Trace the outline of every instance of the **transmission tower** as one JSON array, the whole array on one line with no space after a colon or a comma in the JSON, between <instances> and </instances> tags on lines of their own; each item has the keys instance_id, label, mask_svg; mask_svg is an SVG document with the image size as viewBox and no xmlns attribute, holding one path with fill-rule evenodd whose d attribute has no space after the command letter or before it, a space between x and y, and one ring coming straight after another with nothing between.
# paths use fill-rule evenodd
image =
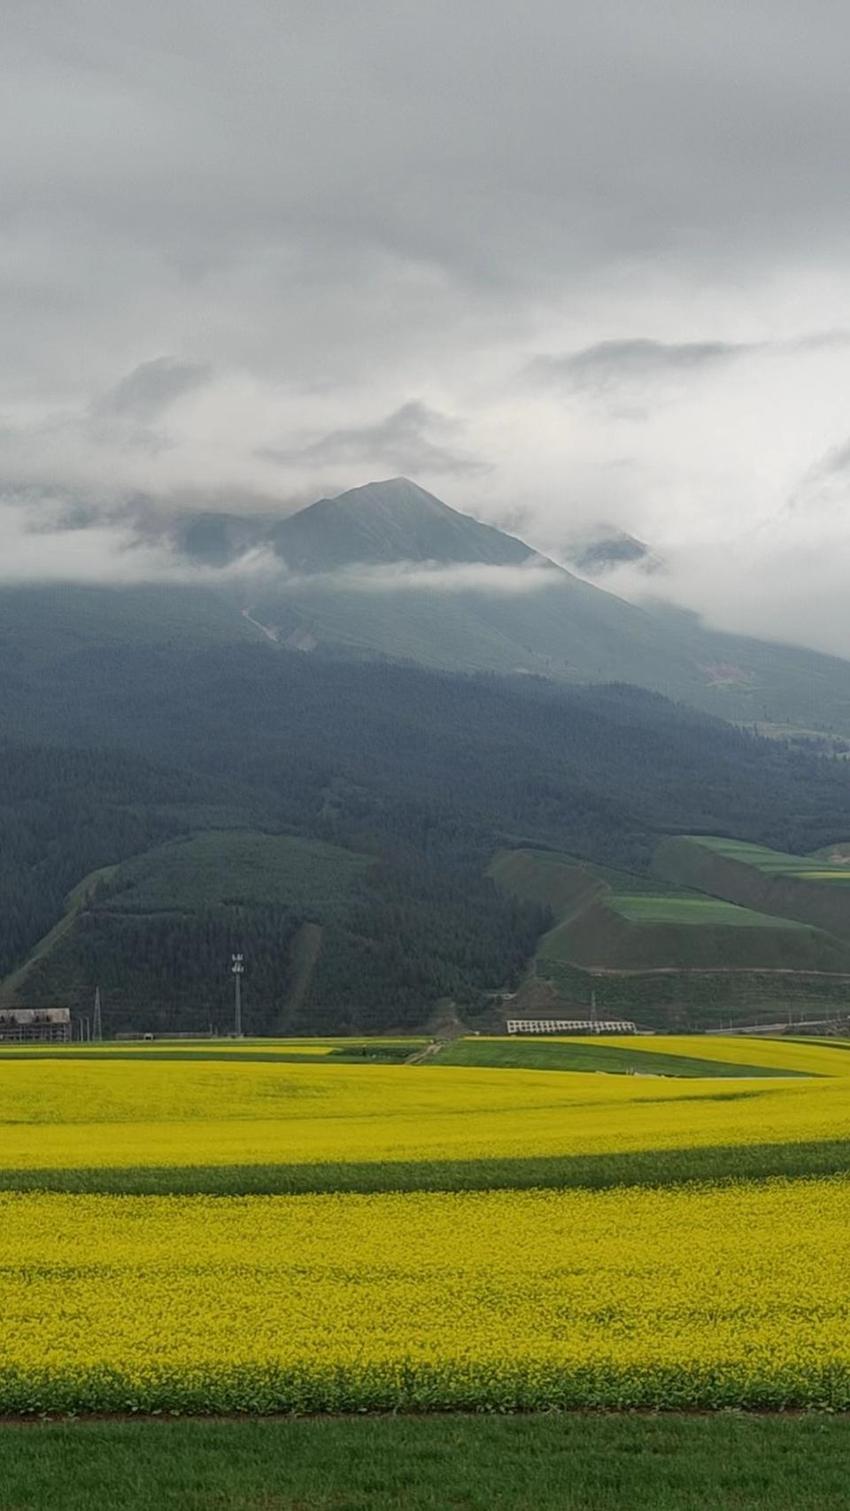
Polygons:
<instances>
[{"instance_id":1,"label":"transmission tower","mask_svg":"<svg viewBox=\"0 0 850 1511\"><path fill-rule=\"evenodd\" d=\"M101 991L98 984L95 993L92 1030L92 1039L96 1041L103 1041L103 1036Z\"/></svg>"},{"instance_id":2,"label":"transmission tower","mask_svg":"<svg viewBox=\"0 0 850 1511\"><path fill-rule=\"evenodd\" d=\"M234 979L235 1009L234 1016L234 1031L235 1037L239 1038L243 1037L242 1020L242 998L241 991L242 977L245 969L243 953L233 953L232 958L232 972Z\"/></svg>"}]
</instances>

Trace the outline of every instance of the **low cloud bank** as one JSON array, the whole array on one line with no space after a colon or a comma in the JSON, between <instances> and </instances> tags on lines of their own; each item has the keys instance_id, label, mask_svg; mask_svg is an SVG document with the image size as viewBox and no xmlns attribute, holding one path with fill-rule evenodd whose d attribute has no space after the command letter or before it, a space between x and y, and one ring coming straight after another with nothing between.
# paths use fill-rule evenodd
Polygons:
<instances>
[{"instance_id":1,"label":"low cloud bank","mask_svg":"<svg viewBox=\"0 0 850 1511\"><path fill-rule=\"evenodd\" d=\"M269 544L260 543L243 550L225 566L192 561L169 536L167 522L159 521L143 507L121 509L109 516L60 497L0 499L0 585L63 583L118 586L150 583L220 585L244 581L255 587L273 585L281 590L309 587L328 592L375 594L426 592L441 594L476 592L514 596L540 591L564 580L559 571L537 556L517 566L405 561L389 564L356 564L327 573L304 575L292 572Z\"/></svg>"},{"instance_id":2,"label":"low cloud bank","mask_svg":"<svg viewBox=\"0 0 850 1511\"><path fill-rule=\"evenodd\" d=\"M850 579L850 543L844 530L812 542L794 538L794 531L771 541L762 531L730 546L715 542L672 548L667 555L662 569L650 576L631 565L617 568L605 577L605 588L637 603L661 600L698 613L712 628L760 639L802 646L850 659L850 603L847 596Z\"/></svg>"},{"instance_id":3,"label":"low cloud bank","mask_svg":"<svg viewBox=\"0 0 850 1511\"><path fill-rule=\"evenodd\" d=\"M798 643L850 658L850 628L846 584L850 579L850 431L843 398L850 380L850 343L844 331L827 329L821 306L835 300L816 300L809 329L765 338L675 340L624 335L585 345L557 343L545 381L529 381L529 353L511 350L493 375L459 369L439 395L377 391L353 399L349 388L304 392L186 356L160 355L120 371L76 409L27 410L22 404L0 416L0 582L223 582L241 575L287 580L285 564L270 550L247 549L226 566L191 561L179 547L182 516L224 514L245 521L245 540L256 546L255 520L276 520L315 500L397 472L413 477L454 507L514 533L545 555L569 564L573 543L619 529L642 540L666 568L650 575L625 565L606 574L603 586L634 600L665 596L722 629ZM545 570L409 563L351 568L320 580L324 589L364 593L477 591L509 595L541 591L553 580Z\"/></svg>"},{"instance_id":4,"label":"low cloud bank","mask_svg":"<svg viewBox=\"0 0 850 1511\"><path fill-rule=\"evenodd\" d=\"M225 567L196 566L176 553L167 543L145 541L129 523L73 518L73 510L53 500L36 503L30 498L24 502L0 501L0 585L74 584L123 586L160 582L175 584L215 584L242 579L267 579L280 571L280 564L268 549L250 550Z\"/></svg>"},{"instance_id":5,"label":"low cloud bank","mask_svg":"<svg viewBox=\"0 0 850 1511\"><path fill-rule=\"evenodd\" d=\"M307 585L321 590L370 594L387 594L411 592L427 592L441 594L478 592L489 595L519 596L548 589L564 583L563 573L540 558L530 558L528 562L515 566L505 566L473 563L403 562L388 564L356 564L330 573L301 576L285 574L281 585L295 588Z\"/></svg>"}]
</instances>

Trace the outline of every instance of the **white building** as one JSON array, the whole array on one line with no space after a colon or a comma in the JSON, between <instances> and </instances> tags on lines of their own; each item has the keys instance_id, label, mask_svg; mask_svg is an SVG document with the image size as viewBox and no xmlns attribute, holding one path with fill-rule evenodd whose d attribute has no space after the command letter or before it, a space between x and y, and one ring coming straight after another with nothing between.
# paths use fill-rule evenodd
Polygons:
<instances>
[{"instance_id":1,"label":"white building","mask_svg":"<svg viewBox=\"0 0 850 1511\"><path fill-rule=\"evenodd\" d=\"M507 1034L607 1034L616 1035L635 1034L637 1030L635 1023L627 1020L598 1020L534 1019L509 1019L506 1024Z\"/></svg>"},{"instance_id":2,"label":"white building","mask_svg":"<svg viewBox=\"0 0 850 1511\"><path fill-rule=\"evenodd\" d=\"M71 1038L71 1021L70 1010L66 1008L45 1008L37 1009L14 1008L0 1010L0 1043L47 1042L69 1042Z\"/></svg>"}]
</instances>

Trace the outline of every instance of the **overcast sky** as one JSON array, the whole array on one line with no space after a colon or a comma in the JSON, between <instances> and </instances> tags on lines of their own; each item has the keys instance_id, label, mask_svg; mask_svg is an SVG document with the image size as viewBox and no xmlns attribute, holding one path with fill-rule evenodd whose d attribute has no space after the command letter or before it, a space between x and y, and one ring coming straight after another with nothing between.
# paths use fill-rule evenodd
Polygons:
<instances>
[{"instance_id":1,"label":"overcast sky","mask_svg":"<svg viewBox=\"0 0 850 1511\"><path fill-rule=\"evenodd\" d=\"M847 186L849 12L842 0L587 0L56 0L5 0L0 178L0 490L10 539L52 561L50 528L68 500L109 509L138 493L189 507L289 509L322 494L398 473L556 553L572 535L600 519L646 538L669 564L665 590L728 625L850 652L848 490L850 482L850 204ZM89 548L103 562L103 521ZM26 542L28 519L43 532Z\"/></svg>"}]
</instances>

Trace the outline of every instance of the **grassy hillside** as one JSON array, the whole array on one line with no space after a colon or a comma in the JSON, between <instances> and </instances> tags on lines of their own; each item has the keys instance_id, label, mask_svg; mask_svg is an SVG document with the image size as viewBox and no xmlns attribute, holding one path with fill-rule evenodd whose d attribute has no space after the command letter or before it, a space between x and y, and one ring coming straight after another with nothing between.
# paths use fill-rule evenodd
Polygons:
<instances>
[{"instance_id":1,"label":"grassy hillside","mask_svg":"<svg viewBox=\"0 0 850 1511\"><path fill-rule=\"evenodd\" d=\"M682 836L662 841L656 853L653 870L668 881L702 888L706 892L783 918L797 920L828 931L845 940L850 940L850 872L846 866L814 857L789 854L727 838L703 836Z\"/></svg>"},{"instance_id":2,"label":"grassy hillside","mask_svg":"<svg viewBox=\"0 0 850 1511\"><path fill-rule=\"evenodd\" d=\"M550 960L589 968L625 970L762 968L800 970L850 970L850 949L814 928L692 891L599 867L586 867L572 858L548 852L523 851L499 855L490 871L498 882L518 894L549 905L557 921L542 938L535 953L541 972Z\"/></svg>"},{"instance_id":3,"label":"grassy hillside","mask_svg":"<svg viewBox=\"0 0 850 1511\"><path fill-rule=\"evenodd\" d=\"M760 969L675 969L610 972L582 969L567 962L549 958L545 964L547 990L557 994L554 999L586 1010L593 990L600 1016L631 1019L645 1027L673 1033L733 1029L743 1025L774 1026L781 1032L793 1023L847 1020L850 997L850 973L826 974L804 970ZM544 969L535 961L534 989L539 990Z\"/></svg>"},{"instance_id":4,"label":"grassy hillside","mask_svg":"<svg viewBox=\"0 0 850 1511\"><path fill-rule=\"evenodd\" d=\"M584 909L592 898L606 888L601 869L556 852L519 849L499 852L489 867L489 873L500 887L548 909L558 922Z\"/></svg>"},{"instance_id":5,"label":"grassy hillside","mask_svg":"<svg viewBox=\"0 0 850 1511\"><path fill-rule=\"evenodd\" d=\"M324 916L349 902L353 882L368 869L371 859L320 841L284 835L233 830L211 831L168 844L124 864L98 889L98 910L107 913L197 912L211 906L250 907L257 904L295 907Z\"/></svg>"},{"instance_id":6,"label":"grassy hillside","mask_svg":"<svg viewBox=\"0 0 850 1511\"><path fill-rule=\"evenodd\" d=\"M746 969L850 971L850 951L823 931L711 899L646 894L639 897L613 893L543 937L537 951L540 962L565 960L577 965L604 970L723 970Z\"/></svg>"},{"instance_id":7,"label":"grassy hillside","mask_svg":"<svg viewBox=\"0 0 850 1511\"><path fill-rule=\"evenodd\" d=\"M87 1004L96 981L104 986L119 914L124 916L122 954L149 982L144 1001L176 1003L173 1027L200 1028L225 1008L229 985L220 963L235 945L294 960L298 982L284 991L301 1027L324 1031L412 1027L428 1021L436 1003L450 998L467 1021L484 1012L494 993L515 987L546 923L537 900L519 902L484 873L494 851L516 846L591 856L594 888L605 863L639 873L648 863L661 833L723 830L789 850L809 850L850 829L850 769L754 737L630 687L571 688L534 678L461 678L375 661L358 665L290 653L267 642L200 645L162 615L158 639L116 634L100 643L77 632L84 619L93 635L100 599L73 598L77 629L67 605L24 594L2 622L6 655L0 659L0 913L0 973L14 973L63 917L63 899L91 872L148 853L174 838L204 832L276 830L375 858L343 925L308 913L309 893L287 900L267 872L245 873L229 904L206 894L202 861L181 882L190 903L188 920L172 896L136 904L145 878L130 871L126 910L116 894L109 917L88 911L74 931L86 961L61 988ZM253 904L254 940L223 923L245 901ZM187 1022L189 958L204 984ZM274 1025L279 987L263 997ZM156 596L135 606L155 619ZM121 595L106 595L113 614L121 610ZM247 1000L258 1004L257 980L251 980Z\"/></svg>"},{"instance_id":8,"label":"grassy hillside","mask_svg":"<svg viewBox=\"0 0 850 1511\"><path fill-rule=\"evenodd\" d=\"M548 983L560 999L573 1007L587 1006L594 991L600 1011L611 1016L625 1016L651 1027L709 1027L741 1022L783 1021L791 1014L800 1017L830 1017L844 1007L850 983L850 949L844 941L807 923L758 911L669 882L588 864L558 853L525 850L499 853L490 869L498 884L549 907L556 921L538 943L525 992L535 983Z\"/></svg>"},{"instance_id":9,"label":"grassy hillside","mask_svg":"<svg viewBox=\"0 0 850 1511\"><path fill-rule=\"evenodd\" d=\"M184 1026L229 1023L231 1011L230 953L238 949L246 954L245 1003L247 1024L261 1030L290 1027L297 1009L307 1006L326 931L343 929L357 897L357 884L373 864L372 859L329 844L282 835L234 830L210 831L168 843L88 879L69 896L67 914L5 985L5 1000L88 1006L96 984L103 988L108 1029L170 1027L176 1014ZM305 973L303 945L305 931L313 929L316 942Z\"/></svg>"}]
</instances>

